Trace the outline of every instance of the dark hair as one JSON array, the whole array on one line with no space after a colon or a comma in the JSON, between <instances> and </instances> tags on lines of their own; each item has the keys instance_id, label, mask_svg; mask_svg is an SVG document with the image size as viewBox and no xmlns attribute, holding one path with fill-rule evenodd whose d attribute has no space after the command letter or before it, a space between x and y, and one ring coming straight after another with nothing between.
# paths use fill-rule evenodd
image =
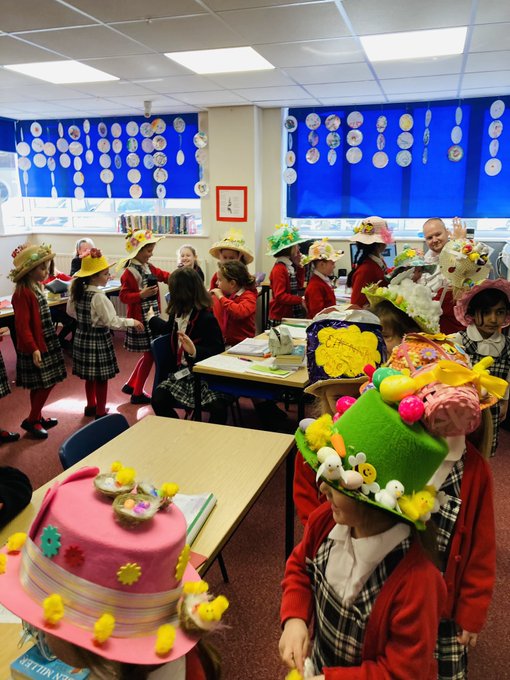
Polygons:
<instances>
[{"instance_id":1,"label":"dark hair","mask_svg":"<svg viewBox=\"0 0 510 680\"><path fill-rule=\"evenodd\" d=\"M470 301L467 308L467 314L474 319L476 324L481 325L484 321L484 314L488 312L493 307L501 302L504 303L508 314L510 311L510 303L506 294L502 291L496 288L488 288L477 293Z\"/></svg>"},{"instance_id":2,"label":"dark hair","mask_svg":"<svg viewBox=\"0 0 510 680\"><path fill-rule=\"evenodd\" d=\"M274 257L290 256L291 252L291 251L294 246L290 246L286 248L282 250L281 250L274 254Z\"/></svg>"},{"instance_id":3,"label":"dark hair","mask_svg":"<svg viewBox=\"0 0 510 680\"><path fill-rule=\"evenodd\" d=\"M393 335L403 338L405 334L412 332L419 332L420 328L416 322L409 316L390 302L386 300L382 300L373 308L373 312L378 316L382 323L384 322L391 330Z\"/></svg>"},{"instance_id":4,"label":"dark hair","mask_svg":"<svg viewBox=\"0 0 510 680\"><path fill-rule=\"evenodd\" d=\"M356 243L357 249L352 266L352 268L348 275L346 282L347 287L352 287L352 281L354 273L357 267L363 263L370 255L377 251L378 247L380 247L382 243L377 242L369 244L358 242Z\"/></svg>"},{"instance_id":5,"label":"dark hair","mask_svg":"<svg viewBox=\"0 0 510 680\"><path fill-rule=\"evenodd\" d=\"M249 289L254 287L255 279L249 272L246 265L239 260L230 260L218 264L218 269L222 276L229 281L234 281L241 288Z\"/></svg>"},{"instance_id":6,"label":"dark hair","mask_svg":"<svg viewBox=\"0 0 510 680\"><path fill-rule=\"evenodd\" d=\"M203 282L198 274L193 268L183 267L175 270L169 275L168 284L170 298L167 310L168 315L181 316L189 312L194 308L199 310L212 307L212 300L210 295L206 290Z\"/></svg>"},{"instance_id":7,"label":"dark hair","mask_svg":"<svg viewBox=\"0 0 510 680\"><path fill-rule=\"evenodd\" d=\"M84 296L86 287L89 283L91 277L75 277L72 281L70 287L70 297L73 302L78 302L82 300Z\"/></svg>"}]
</instances>

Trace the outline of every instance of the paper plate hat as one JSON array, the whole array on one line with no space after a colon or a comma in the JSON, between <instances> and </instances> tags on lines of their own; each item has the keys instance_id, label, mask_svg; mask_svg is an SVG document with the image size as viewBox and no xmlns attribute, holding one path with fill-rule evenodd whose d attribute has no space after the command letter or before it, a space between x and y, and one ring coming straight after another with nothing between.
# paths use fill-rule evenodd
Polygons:
<instances>
[{"instance_id":1,"label":"paper plate hat","mask_svg":"<svg viewBox=\"0 0 510 680\"><path fill-rule=\"evenodd\" d=\"M432 300L432 292L427 286L414 282L409 279L405 279L398 283L390 283L388 287L381 287L374 284L362 289L372 308L385 299L416 322L420 329L428 333L439 333L439 320L441 313L441 302Z\"/></svg>"},{"instance_id":2,"label":"paper plate hat","mask_svg":"<svg viewBox=\"0 0 510 680\"><path fill-rule=\"evenodd\" d=\"M239 252L243 257L245 264L250 264L254 259L252 252L248 249L243 235L240 230L230 229L223 237L220 241L214 243L209 252L214 258L219 259L220 257L220 251L224 249L233 250Z\"/></svg>"},{"instance_id":3,"label":"paper plate hat","mask_svg":"<svg viewBox=\"0 0 510 680\"><path fill-rule=\"evenodd\" d=\"M73 276L80 278L92 276L113 266L116 262L109 262L102 254L100 250L96 248L92 248L81 260L81 267Z\"/></svg>"},{"instance_id":4,"label":"paper plate hat","mask_svg":"<svg viewBox=\"0 0 510 680\"><path fill-rule=\"evenodd\" d=\"M378 243L384 243L388 244L393 242L392 234L386 222L383 218L376 216L366 217L359 225L354 227L354 234L350 237L350 241L367 244Z\"/></svg>"},{"instance_id":5,"label":"paper plate hat","mask_svg":"<svg viewBox=\"0 0 510 680\"><path fill-rule=\"evenodd\" d=\"M324 415L312 422L302 421L296 435L297 445L305 460L316 471L317 476L338 490L358 500L392 513L422 530L431 512L439 508L435 489L426 485L446 456L448 449L446 442L429 434L418 419L414 418L412 423L405 422L394 404L386 403L377 388L365 391L334 423L330 415ZM382 391L383 379L378 387Z\"/></svg>"},{"instance_id":6,"label":"paper plate hat","mask_svg":"<svg viewBox=\"0 0 510 680\"><path fill-rule=\"evenodd\" d=\"M432 273L435 269L437 265L427 263L424 258L423 250L406 245L405 244L403 250L394 258L394 266L390 273L390 279L396 283L400 281L403 276L409 269L420 268L425 272Z\"/></svg>"},{"instance_id":7,"label":"paper plate hat","mask_svg":"<svg viewBox=\"0 0 510 680\"><path fill-rule=\"evenodd\" d=\"M510 305L510 282L505 279L500 279L492 280L487 279L481 283L470 288L457 302L454 308L454 313L457 320L466 327L475 321L473 317L468 311L471 302L476 295L484 291L493 289L501 291L507 298ZM503 327L510 325L510 314L507 314Z\"/></svg>"},{"instance_id":8,"label":"paper plate hat","mask_svg":"<svg viewBox=\"0 0 510 680\"><path fill-rule=\"evenodd\" d=\"M166 237L162 236L156 236L151 230L140 230L128 231L125 236L125 249L129 256L118 261L118 269L125 265L129 260L135 258L142 248L147 245L154 244Z\"/></svg>"},{"instance_id":9,"label":"paper plate hat","mask_svg":"<svg viewBox=\"0 0 510 680\"><path fill-rule=\"evenodd\" d=\"M216 624L228 604L225 599L211 602L206 592L207 586L188 563L189 548L186 544L186 521L180 510L170 502L177 485L165 484L156 492L144 485L145 494L128 494L116 497L117 511L113 509L111 496L118 489L133 488L133 469L116 466L117 471L98 476L98 468L83 468L55 485L48 491L27 535L18 533L10 537L0 552L0 603L29 624L108 659L137 664L159 664L177 659L188 652L197 642L197 635L186 632L188 616L201 622L204 612L198 603L215 610L203 628ZM98 492L99 487L103 488L105 495Z\"/></svg>"},{"instance_id":10,"label":"paper plate hat","mask_svg":"<svg viewBox=\"0 0 510 680\"><path fill-rule=\"evenodd\" d=\"M488 278L491 270L491 264L489 260L490 250L486 244L469 239L455 239L447 242L439 256L439 265L441 273L448 281L452 288L454 297L457 298L472 287Z\"/></svg>"},{"instance_id":11,"label":"paper plate hat","mask_svg":"<svg viewBox=\"0 0 510 680\"><path fill-rule=\"evenodd\" d=\"M268 237L269 250L266 254L271 255L276 255L281 251L303 242L310 240L308 237L301 237L298 228L294 226L285 224L276 225L275 231Z\"/></svg>"},{"instance_id":12,"label":"paper plate hat","mask_svg":"<svg viewBox=\"0 0 510 680\"><path fill-rule=\"evenodd\" d=\"M307 255L303 259L303 264L305 265L317 260L331 261L335 262L343 256L344 251L340 250L336 251L326 237L319 241L315 241L310 247Z\"/></svg>"},{"instance_id":13,"label":"paper plate hat","mask_svg":"<svg viewBox=\"0 0 510 680\"><path fill-rule=\"evenodd\" d=\"M9 278L16 283L32 270L42 264L52 259L56 256L51 250L51 246L45 244L35 245L24 244L17 247L12 253L13 263L14 267L9 274Z\"/></svg>"}]
</instances>

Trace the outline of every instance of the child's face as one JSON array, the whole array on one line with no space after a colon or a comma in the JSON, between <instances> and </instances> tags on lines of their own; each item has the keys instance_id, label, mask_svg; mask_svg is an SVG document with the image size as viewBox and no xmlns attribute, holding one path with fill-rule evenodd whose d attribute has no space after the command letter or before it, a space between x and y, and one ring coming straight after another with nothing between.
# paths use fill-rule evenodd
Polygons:
<instances>
[{"instance_id":1,"label":"child's face","mask_svg":"<svg viewBox=\"0 0 510 680\"><path fill-rule=\"evenodd\" d=\"M95 286L105 286L110 278L110 274L109 269L105 269L91 277L91 284Z\"/></svg>"},{"instance_id":2,"label":"child's face","mask_svg":"<svg viewBox=\"0 0 510 680\"><path fill-rule=\"evenodd\" d=\"M365 511L362 503L331 487L328 483L322 482L320 485L320 490L326 497L331 506L333 517L337 524L349 526L354 528L363 526L366 518Z\"/></svg>"},{"instance_id":3,"label":"child's face","mask_svg":"<svg viewBox=\"0 0 510 680\"><path fill-rule=\"evenodd\" d=\"M179 256L179 261L182 266L189 267L193 267L196 260L194 255L190 248L181 248Z\"/></svg>"},{"instance_id":4,"label":"child's face","mask_svg":"<svg viewBox=\"0 0 510 680\"><path fill-rule=\"evenodd\" d=\"M49 268L49 262L45 262L40 264L29 272L28 276L30 280L35 282L40 283L45 280L48 276Z\"/></svg>"},{"instance_id":5,"label":"child's face","mask_svg":"<svg viewBox=\"0 0 510 680\"><path fill-rule=\"evenodd\" d=\"M155 248L155 244L148 244L142 248L137 255L136 258L139 262L143 264L147 263L152 256Z\"/></svg>"},{"instance_id":6,"label":"child's face","mask_svg":"<svg viewBox=\"0 0 510 680\"><path fill-rule=\"evenodd\" d=\"M495 333L500 331L502 326L506 319L508 313L504 302L502 300L484 312L478 311L475 315L475 324L482 337L487 338Z\"/></svg>"},{"instance_id":7,"label":"child's face","mask_svg":"<svg viewBox=\"0 0 510 680\"><path fill-rule=\"evenodd\" d=\"M229 249L222 249L219 254L219 261L221 262L225 262L231 260L238 260L240 259L241 253L238 251L233 250Z\"/></svg>"},{"instance_id":8,"label":"child's face","mask_svg":"<svg viewBox=\"0 0 510 680\"><path fill-rule=\"evenodd\" d=\"M384 320L381 320L382 334L387 350L389 356L394 348L400 344L401 344L403 338L399 335L395 334L395 332L392 327L387 324Z\"/></svg>"},{"instance_id":9,"label":"child's face","mask_svg":"<svg viewBox=\"0 0 510 680\"><path fill-rule=\"evenodd\" d=\"M419 266L415 266L417 267L414 267L414 271L412 277L412 281L416 283L417 282L419 281L422 275L423 271L423 267Z\"/></svg>"},{"instance_id":10,"label":"child's face","mask_svg":"<svg viewBox=\"0 0 510 680\"><path fill-rule=\"evenodd\" d=\"M218 285L220 289L225 296L229 296L233 294L239 290L239 286L235 281L226 279L220 271L218 273Z\"/></svg>"},{"instance_id":11,"label":"child's face","mask_svg":"<svg viewBox=\"0 0 510 680\"><path fill-rule=\"evenodd\" d=\"M334 271L334 267L335 263L331 260L319 260L315 266L317 270L324 275L329 277L333 275Z\"/></svg>"},{"instance_id":12,"label":"child's face","mask_svg":"<svg viewBox=\"0 0 510 680\"><path fill-rule=\"evenodd\" d=\"M92 246L87 242L83 241L78 247L78 251L77 252L78 256L82 256L90 250Z\"/></svg>"}]
</instances>

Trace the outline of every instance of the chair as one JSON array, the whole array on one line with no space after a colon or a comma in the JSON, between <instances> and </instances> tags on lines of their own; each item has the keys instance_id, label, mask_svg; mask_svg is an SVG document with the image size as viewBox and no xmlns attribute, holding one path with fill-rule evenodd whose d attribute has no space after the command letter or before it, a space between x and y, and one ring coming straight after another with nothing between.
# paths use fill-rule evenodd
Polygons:
<instances>
[{"instance_id":1,"label":"chair","mask_svg":"<svg viewBox=\"0 0 510 680\"><path fill-rule=\"evenodd\" d=\"M153 392L159 384L168 377L170 368L169 361L169 333L155 338L151 343L151 350L154 358L155 368L153 387Z\"/></svg>"},{"instance_id":2,"label":"chair","mask_svg":"<svg viewBox=\"0 0 510 680\"><path fill-rule=\"evenodd\" d=\"M121 414L116 414L118 413L105 416L84 426L65 440L59 450L59 457L64 470L75 464L122 432L129 428L129 424L126 418Z\"/></svg>"}]
</instances>

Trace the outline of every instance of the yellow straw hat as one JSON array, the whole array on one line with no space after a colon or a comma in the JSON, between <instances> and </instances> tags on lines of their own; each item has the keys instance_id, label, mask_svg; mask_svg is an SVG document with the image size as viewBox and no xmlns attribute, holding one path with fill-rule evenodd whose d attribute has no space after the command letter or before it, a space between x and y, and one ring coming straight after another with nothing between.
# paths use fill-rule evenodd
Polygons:
<instances>
[{"instance_id":1,"label":"yellow straw hat","mask_svg":"<svg viewBox=\"0 0 510 680\"><path fill-rule=\"evenodd\" d=\"M94 275L109 268L115 264L115 262L109 262L102 254L100 250L96 248L92 248L88 254L81 259L81 268L73 276L80 278L89 277Z\"/></svg>"},{"instance_id":2,"label":"yellow straw hat","mask_svg":"<svg viewBox=\"0 0 510 680\"><path fill-rule=\"evenodd\" d=\"M34 245L23 244L17 247L12 254L14 268L9 272L9 277L15 284L29 272L41 264L54 258L55 254L51 250L51 246L46 244Z\"/></svg>"}]
</instances>

